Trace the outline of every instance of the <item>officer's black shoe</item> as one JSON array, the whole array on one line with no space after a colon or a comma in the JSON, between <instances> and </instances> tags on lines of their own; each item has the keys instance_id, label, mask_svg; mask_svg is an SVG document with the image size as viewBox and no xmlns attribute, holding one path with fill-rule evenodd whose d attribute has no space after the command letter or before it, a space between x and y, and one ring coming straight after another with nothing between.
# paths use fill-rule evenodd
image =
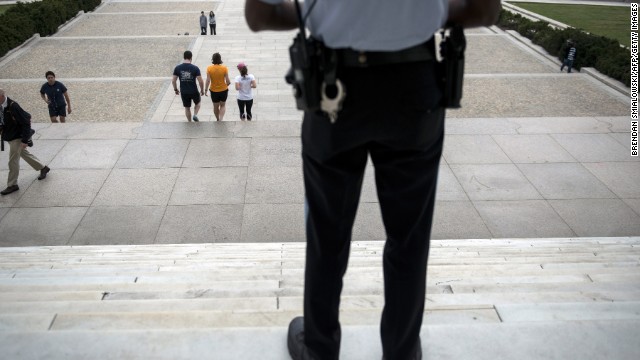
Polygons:
<instances>
[{"instance_id":1,"label":"officer's black shoe","mask_svg":"<svg viewBox=\"0 0 640 360\"><path fill-rule=\"evenodd\" d=\"M19 186L17 185L11 185L13 186L9 186L5 189L1 191L0 192L1 195L7 195L14 192L19 190Z\"/></svg>"},{"instance_id":2,"label":"officer's black shoe","mask_svg":"<svg viewBox=\"0 0 640 360\"><path fill-rule=\"evenodd\" d=\"M304 318L300 316L301 317L296 317L289 323L287 342L289 353L293 360L314 360L315 358L310 355L309 350L306 346L304 342Z\"/></svg>"}]
</instances>

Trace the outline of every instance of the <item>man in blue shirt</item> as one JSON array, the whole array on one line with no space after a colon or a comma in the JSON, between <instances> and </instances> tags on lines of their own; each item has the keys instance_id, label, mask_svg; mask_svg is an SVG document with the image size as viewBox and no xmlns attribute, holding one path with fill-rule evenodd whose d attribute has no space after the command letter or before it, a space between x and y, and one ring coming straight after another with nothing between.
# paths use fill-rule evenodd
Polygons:
<instances>
[{"instance_id":1,"label":"man in blue shirt","mask_svg":"<svg viewBox=\"0 0 640 360\"><path fill-rule=\"evenodd\" d=\"M53 71L47 71L45 75L47 80L47 82L43 84L40 90L41 97L48 105L48 109L51 122L57 123L59 118L60 123L64 123L67 114L71 114L71 104L67 89L63 83L56 81L56 77Z\"/></svg>"},{"instance_id":2,"label":"man in blue shirt","mask_svg":"<svg viewBox=\"0 0 640 360\"><path fill-rule=\"evenodd\" d=\"M201 102L201 95L205 95L204 88L204 82L199 68L191 63L192 59L192 52L187 50L183 53L184 62L174 68L172 83L176 95L180 95L185 109L185 115L190 123L191 119L191 102L193 101L195 105L194 110L193 121L198 122L199 120L197 115L199 111ZM180 91L177 87L177 80L180 79ZM196 83L196 79L200 87L201 91L199 91Z\"/></svg>"},{"instance_id":3,"label":"man in blue shirt","mask_svg":"<svg viewBox=\"0 0 640 360\"><path fill-rule=\"evenodd\" d=\"M327 111L305 111L302 127L302 151L306 206L306 255L304 289L304 316L291 320L287 341L292 359L338 359L341 337L339 318L340 295L349 255L351 236L367 161L370 156L374 165L379 202L387 236L383 256L384 290L385 302L380 328L384 360L422 359L420 332L424 310L426 283L426 272L439 162L443 145L445 112L443 106L442 72L435 59L433 34L446 24L467 27L492 25L498 18L501 0L412 0L400 1L378 0L306 0L302 12L307 20L305 25L325 55L324 79L318 69L311 69L326 81L338 79L346 94L342 107L332 107ZM251 30L289 30L299 27L295 2L282 0L246 0L245 16ZM382 77L391 75L403 80L402 93L390 87L381 89ZM294 77L303 75L300 69Z\"/></svg>"},{"instance_id":4,"label":"man in blue shirt","mask_svg":"<svg viewBox=\"0 0 640 360\"><path fill-rule=\"evenodd\" d=\"M201 35L206 35L207 33L207 19L205 15L204 16L204 11L201 11L201 15L199 19L200 27L201 31Z\"/></svg>"}]
</instances>

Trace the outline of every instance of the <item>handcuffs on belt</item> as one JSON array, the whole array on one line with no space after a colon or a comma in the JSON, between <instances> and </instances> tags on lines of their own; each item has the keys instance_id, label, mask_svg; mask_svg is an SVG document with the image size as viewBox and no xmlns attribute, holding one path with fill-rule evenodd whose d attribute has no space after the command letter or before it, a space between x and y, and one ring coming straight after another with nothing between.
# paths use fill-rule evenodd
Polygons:
<instances>
[{"instance_id":1,"label":"handcuffs on belt","mask_svg":"<svg viewBox=\"0 0 640 360\"><path fill-rule=\"evenodd\" d=\"M286 81L293 86L294 96L296 100L296 105L299 110L310 111L322 111L326 113L333 124L337 120L337 113L341 110L343 101L346 97L345 85L337 78L337 53L333 50L326 48L320 41L306 37L305 20L315 4L315 0L311 5L307 15L303 18L298 0L295 3L299 26L299 30L289 50L292 66L285 77Z\"/></svg>"},{"instance_id":2,"label":"handcuffs on belt","mask_svg":"<svg viewBox=\"0 0 640 360\"><path fill-rule=\"evenodd\" d=\"M321 111L327 114L331 123L335 123L347 94L344 83L337 78L337 69L339 64L348 67L361 67L417 61L433 60L438 62L438 80L443 93L441 103L444 108L459 108L462 95L462 83L464 71L464 53L466 46L466 40L461 26L455 26L440 31L440 36L434 36L434 40L414 47L396 52L359 52L349 49L330 49L321 42L306 36L305 20L315 4L315 0L311 5L305 17L303 18L298 0L294 0L299 22L299 31L289 49L292 66L285 77L286 81L293 86L297 109L307 111Z\"/></svg>"}]
</instances>

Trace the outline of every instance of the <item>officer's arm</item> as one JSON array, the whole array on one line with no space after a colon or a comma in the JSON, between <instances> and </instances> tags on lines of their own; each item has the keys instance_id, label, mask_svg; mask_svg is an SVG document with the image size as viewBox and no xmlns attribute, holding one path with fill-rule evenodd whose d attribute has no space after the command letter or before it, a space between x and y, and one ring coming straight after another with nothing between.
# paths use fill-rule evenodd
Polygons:
<instances>
[{"instance_id":1,"label":"officer's arm","mask_svg":"<svg viewBox=\"0 0 640 360\"><path fill-rule=\"evenodd\" d=\"M465 28L483 26L489 26L495 24L498 19L501 7L501 0L449 0L449 13L447 23L461 25Z\"/></svg>"},{"instance_id":2,"label":"officer's arm","mask_svg":"<svg viewBox=\"0 0 640 360\"><path fill-rule=\"evenodd\" d=\"M252 31L272 30L290 30L298 27L297 17L294 3L286 0L276 5L268 4L259 0L246 0L245 7L245 17L249 26Z\"/></svg>"}]
</instances>

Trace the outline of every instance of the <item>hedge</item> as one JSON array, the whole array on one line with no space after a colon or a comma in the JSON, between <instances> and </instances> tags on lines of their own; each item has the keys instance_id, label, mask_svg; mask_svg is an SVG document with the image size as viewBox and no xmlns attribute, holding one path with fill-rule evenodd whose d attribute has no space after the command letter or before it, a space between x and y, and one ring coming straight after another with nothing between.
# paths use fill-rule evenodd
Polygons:
<instances>
[{"instance_id":1,"label":"hedge","mask_svg":"<svg viewBox=\"0 0 640 360\"><path fill-rule=\"evenodd\" d=\"M2 57L12 49L20 45L37 33L44 37L55 33L60 25L72 18L81 10L86 12L94 10L97 6L101 4L101 0L42 0L42 1L26 3L19 2L0 16L0 57Z\"/></svg>"},{"instance_id":2,"label":"hedge","mask_svg":"<svg viewBox=\"0 0 640 360\"><path fill-rule=\"evenodd\" d=\"M544 48L548 53L562 61L564 56L564 47L569 38L575 42L577 50L577 56L573 66L577 69L584 67L593 67L603 74L622 82L628 87L630 86L630 49L621 46L618 41L606 37L589 34L580 29L571 28L561 29L552 28L546 21L534 21L502 9L497 26L503 29L515 30L523 36L528 38L534 43Z\"/></svg>"}]
</instances>

